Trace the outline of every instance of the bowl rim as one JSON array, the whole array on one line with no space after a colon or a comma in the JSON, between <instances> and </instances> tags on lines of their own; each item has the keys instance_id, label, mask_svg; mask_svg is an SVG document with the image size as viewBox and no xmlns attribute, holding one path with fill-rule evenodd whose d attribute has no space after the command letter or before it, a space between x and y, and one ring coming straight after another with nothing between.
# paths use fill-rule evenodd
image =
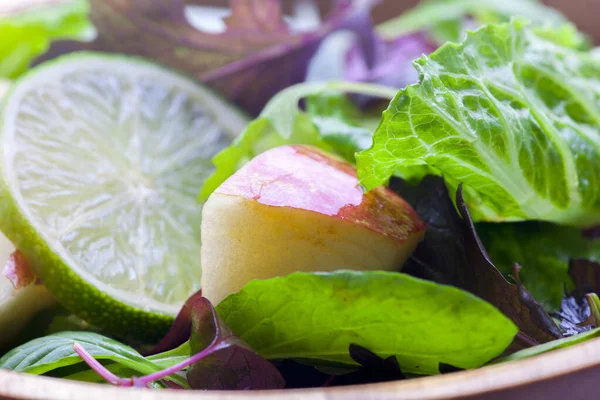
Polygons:
<instances>
[{"instance_id":1,"label":"bowl rim","mask_svg":"<svg viewBox=\"0 0 600 400\"><path fill-rule=\"evenodd\" d=\"M600 366L600 338L595 338L573 346L556 350L529 358L488 366L475 370L463 371L450 374L383 383L329 388L291 389L283 391L231 392L219 391L204 391L201 397L206 400L277 399L284 397L290 400L338 400L353 398L412 400L433 399L444 400L484 394L521 387L557 378ZM0 398L15 399L45 399L49 400L81 398L83 392L88 400L112 399L119 400L130 400L132 394L131 390L136 390L135 398L142 400L185 400L198 399L198 393L194 391L150 390L115 387L90 383L71 381L4 370L0 370Z\"/></svg>"}]
</instances>

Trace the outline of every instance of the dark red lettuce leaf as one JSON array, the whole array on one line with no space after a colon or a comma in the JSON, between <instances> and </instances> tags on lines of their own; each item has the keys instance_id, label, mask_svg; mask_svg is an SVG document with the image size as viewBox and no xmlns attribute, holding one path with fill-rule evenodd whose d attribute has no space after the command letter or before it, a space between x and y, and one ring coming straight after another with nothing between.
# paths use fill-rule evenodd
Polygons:
<instances>
[{"instance_id":1,"label":"dark red lettuce leaf","mask_svg":"<svg viewBox=\"0 0 600 400\"><path fill-rule=\"evenodd\" d=\"M392 180L390 187L405 198L429 226L424 241L419 245L403 271L421 278L456 286L469 291L496 306L519 327L520 331L511 347L512 350L550 341L562 336L557 326L541 306L518 280L518 269L515 274L517 282L513 284L506 280L489 258L478 236L466 205L460 187L456 195L456 209L450 198L445 184L442 178L428 175L418 185L411 185L399 180Z\"/></svg>"},{"instance_id":2,"label":"dark red lettuce leaf","mask_svg":"<svg viewBox=\"0 0 600 400\"><path fill-rule=\"evenodd\" d=\"M539 343L547 342L562 337L561 333L552 319L518 279L518 272L519 268L515 268L514 278L518 281L514 284L509 283L493 264L489 258L477 234L467 206L462 195L462 186L460 186L456 195L456 203L465 225L464 245L470 267L470 276L469 285L472 289L473 293L494 305L513 321L519 328L522 333Z\"/></svg>"},{"instance_id":3,"label":"dark red lettuce leaf","mask_svg":"<svg viewBox=\"0 0 600 400\"><path fill-rule=\"evenodd\" d=\"M575 290L583 294L592 292L596 293L600 293L600 263L595 261L581 258L572 259L569 264L569 274L573 281L575 286Z\"/></svg>"},{"instance_id":4,"label":"dark red lettuce leaf","mask_svg":"<svg viewBox=\"0 0 600 400\"><path fill-rule=\"evenodd\" d=\"M225 96L252 114L258 114L267 100L283 88L304 80L308 64L323 38L333 31L345 29L357 32L365 49L366 62L371 65L372 28L370 18L370 8L378 0L334 0L324 21L316 31L302 34L290 33L283 19L280 0L230 0L231 14L225 21L227 31L217 34L202 32L188 23L184 11L185 5L202 2L187 0L91 0L91 19L99 34L93 42L85 43L70 41L56 42L38 62L66 52L81 50L90 50L120 53L145 57L195 77L211 86Z\"/></svg>"},{"instance_id":5,"label":"dark red lettuce leaf","mask_svg":"<svg viewBox=\"0 0 600 400\"><path fill-rule=\"evenodd\" d=\"M193 306L198 299L202 298L202 291L200 290L187 299L170 329L160 342L144 355L150 355L165 352L176 348L189 340L192 328L192 316Z\"/></svg>"},{"instance_id":6,"label":"dark red lettuce leaf","mask_svg":"<svg viewBox=\"0 0 600 400\"><path fill-rule=\"evenodd\" d=\"M250 390L279 389L284 387L285 383L277 368L254 351L241 339L233 334L231 330L218 315L210 302L203 297L195 301L192 306L192 328L190 342L194 362L186 372L187 379L192 389L211 390Z\"/></svg>"}]
</instances>

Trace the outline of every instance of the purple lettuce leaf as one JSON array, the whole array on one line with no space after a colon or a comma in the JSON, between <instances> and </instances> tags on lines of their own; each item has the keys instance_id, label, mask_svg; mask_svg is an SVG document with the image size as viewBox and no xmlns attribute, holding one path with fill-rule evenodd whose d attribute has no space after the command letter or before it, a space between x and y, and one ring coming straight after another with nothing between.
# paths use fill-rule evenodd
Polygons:
<instances>
[{"instance_id":1,"label":"purple lettuce leaf","mask_svg":"<svg viewBox=\"0 0 600 400\"><path fill-rule=\"evenodd\" d=\"M569 275L572 279L575 286L575 290L583 294L592 292L597 294L600 293L600 263L598 262L583 258L572 259L569 265Z\"/></svg>"},{"instance_id":2,"label":"purple lettuce leaf","mask_svg":"<svg viewBox=\"0 0 600 400\"><path fill-rule=\"evenodd\" d=\"M425 54L429 54L438 47L420 33L397 37L392 39L384 39L374 31L367 38L361 37L359 31L339 31L328 36L322 43L309 65L306 81L319 81L338 80L375 83L400 89L417 81L417 72L412 66L412 62ZM367 96L353 96L358 103L363 105L370 100Z\"/></svg>"},{"instance_id":3,"label":"purple lettuce leaf","mask_svg":"<svg viewBox=\"0 0 600 400\"><path fill-rule=\"evenodd\" d=\"M285 382L276 367L250 348L243 340L234 335L230 329L215 311L211 303L206 298L200 298L195 301L192 307L192 333L190 339L190 345L193 353L192 359L197 359L187 371L187 378L190 388L208 390L250 390L277 389L285 387Z\"/></svg>"},{"instance_id":4,"label":"purple lettuce leaf","mask_svg":"<svg viewBox=\"0 0 600 400\"><path fill-rule=\"evenodd\" d=\"M192 318L193 306L198 299L202 298L202 291L200 290L188 298L176 318L173 324L167 333L158 344L155 345L146 355L151 355L166 352L175 349L190 339L192 328Z\"/></svg>"},{"instance_id":5,"label":"purple lettuce leaf","mask_svg":"<svg viewBox=\"0 0 600 400\"><path fill-rule=\"evenodd\" d=\"M317 29L307 33L293 33L284 21L280 0L236 0L230 2L231 14L223 21L227 29L221 33L209 33L197 29L186 20L185 6L195 2L190 0L92 0L90 17L97 29L97 38L88 44L71 41L56 42L41 60L52 58L62 53L79 50L92 50L130 54L152 59L162 64L193 76L210 86L252 114L257 114L269 98L282 89L304 80L308 63L323 39L332 32L343 29L355 32L361 39L367 64L372 65L372 28L370 20L370 9L378 0L336 0Z\"/></svg>"}]
</instances>

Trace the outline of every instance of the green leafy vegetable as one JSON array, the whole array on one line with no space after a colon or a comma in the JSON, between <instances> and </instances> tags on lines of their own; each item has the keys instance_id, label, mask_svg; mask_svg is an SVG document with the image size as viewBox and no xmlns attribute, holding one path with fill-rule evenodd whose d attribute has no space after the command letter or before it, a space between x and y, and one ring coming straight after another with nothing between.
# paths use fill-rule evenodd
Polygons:
<instances>
[{"instance_id":1,"label":"green leafy vegetable","mask_svg":"<svg viewBox=\"0 0 600 400\"><path fill-rule=\"evenodd\" d=\"M456 202L460 215L453 203L442 178L435 176L428 176L416 185L410 185L397 179L391 181L390 188L403 196L428 225L425 237L404 267L404 271L417 277L455 286L470 292L494 305L515 323L520 331L510 349L520 349L538 343L544 343L561 337L561 333L549 315L520 282L512 284L501 274L490 260L478 236L463 198L461 188L457 191Z\"/></svg>"},{"instance_id":2,"label":"green leafy vegetable","mask_svg":"<svg viewBox=\"0 0 600 400\"><path fill-rule=\"evenodd\" d=\"M560 339L536 346L526 349L520 351L494 361L496 363L511 361L527 358L561 348L572 346L600 336L600 328L598 328L593 330L575 335L567 338Z\"/></svg>"},{"instance_id":3,"label":"green leafy vegetable","mask_svg":"<svg viewBox=\"0 0 600 400\"><path fill-rule=\"evenodd\" d=\"M538 36L527 22L517 19L508 24L486 26L471 34L460 44L448 43L432 54L414 62L420 74L420 82L401 90L385 112L370 149L357 154L360 181L369 189L386 182L396 169L424 162L440 171L454 190L460 182L465 183L465 200L477 221L515 221L533 219L577 226L589 226L600 222L600 101L600 64L586 53L565 48Z\"/></svg>"},{"instance_id":4,"label":"green leafy vegetable","mask_svg":"<svg viewBox=\"0 0 600 400\"><path fill-rule=\"evenodd\" d=\"M523 268L521 275L522 282L537 300L541 302L547 310L556 310L559 306L566 289L572 287L572 283L568 273L569 259L582 257L594 260L600 260L600 240L591 240L584 238L579 229L538 222L526 222L524 223L496 224L483 223L476 226L477 231L491 259L504 275L510 274L514 263L520 264Z\"/></svg>"},{"instance_id":5,"label":"green leafy vegetable","mask_svg":"<svg viewBox=\"0 0 600 400\"><path fill-rule=\"evenodd\" d=\"M392 99L397 90L378 85L346 82L312 82L292 86L280 92L269 101L258 118L251 122L237 139L213 158L213 162L216 168L214 173L206 179L200 192L199 199L204 201L223 182L243 165L257 155L271 148L287 144L303 144L316 146L328 151L338 151L340 155L346 156L364 148L371 143L364 138L370 134L365 130L337 118L330 118L320 115L314 116L299 109L299 101L308 96L313 96L312 102L316 101L314 97L321 94L345 92L357 93ZM312 113L321 112L325 108L315 106Z\"/></svg>"},{"instance_id":6,"label":"green leafy vegetable","mask_svg":"<svg viewBox=\"0 0 600 400\"><path fill-rule=\"evenodd\" d=\"M163 367L159 364L145 358L132 348L107 337L91 332L62 332L56 334L35 339L12 350L0 359L0 369L7 369L34 374L42 374L63 367L80 363L82 360L73 348L74 343L79 343L89 353L99 360L109 360L142 374L149 374L160 371ZM180 379L178 383L186 385L185 379L175 376L173 380Z\"/></svg>"},{"instance_id":7,"label":"green leafy vegetable","mask_svg":"<svg viewBox=\"0 0 600 400\"><path fill-rule=\"evenodd\" d=\"M337 271L332 273L296 273L283 277L249 282L239 293L231 295L218 305L217 310L233 331L263 356L270 359L302 359L354 364L348 353L348 347L352 343L365 347L382 357L396 356L403 372L422 374L436 374L440 362L464 368L477 367L499 354L509 345L517 331L516 327L494 307L472 295L453 287L441 285L397 273Z\"/></svg>"},{"instance_id":8,"label":"green leafy vegetable","mask_svg":"<svg viewBox=\"0 0 600 400\"><path fill-rule=\"evenodd\" d=\"M88 19L89 4L87 0L69 0L65 2L47 2L43 5L23 9L22 5L15 8L17 12L5 14L0 12L0 70L0 77L9 78L15 78L26 70L33 59L47 50L53 40L65 39L82 40L93 36L93 27Z\"/></svg>"},{"instance_id":9,"label":"green leafy vegetable","mask_svg":"<svg viewBox=\"0 0 600 400\"><path fill-rule=\"evenodd\" d=\"M449 41L456 42L460 40L470 22L466 18L471 17L479 24L499 23L508 21L511 17L518 16L524 17L533 22L554 39L575 48L583 48L590 47L587 38L576 30L560 12L535 0L429 0L420 2L418 6L404 13L398 17L389 20L378 26L378 31L386 37L395 37L425 30L429 30L434 38L441 43Z\"/></svg>"}]
</instances>

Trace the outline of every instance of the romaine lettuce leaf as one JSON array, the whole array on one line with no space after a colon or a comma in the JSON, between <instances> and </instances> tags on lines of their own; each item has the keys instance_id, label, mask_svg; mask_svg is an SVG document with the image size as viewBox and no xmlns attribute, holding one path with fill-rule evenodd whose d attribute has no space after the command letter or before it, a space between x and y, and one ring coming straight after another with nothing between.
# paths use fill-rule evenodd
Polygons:
<instances>
[{"instance_id":1,"label":"romaine lettuce leaf","mask_svg":"<svg viewBox=\"0 0 600 400\"><path fill-rule=\"evenodd\" d=\"M88 19L88 10L89 6L87 0L69 0L61 2L48 2L29 7L22 5L15 5L15 11L0 9L0 77L9 78L15 78L26 70L33 59L47 50L52 40L66 39L79 40L93 37L94 29Z\"/></svg>"},{"instance_id":2,"label":"romaine lettuce leaf","mask_svg":"<svg viewBox=\"0 0 600 400\"><path fill-rule=\"evenodd\" d=\"M421 58L414 63L420 75L419 83L400 91L384 113L382 121L374 135L372 148L357 154L359 179L368 190L385 183L396 170L418 162L425 163L440 170L450 187L454 189L462 182L465 188L465 198L477 221L503 221L540 220L576 226L591 226L600 222L600 90L600 64L587 53L560 46L537 35L531 25L523 19L515 19L511 23L486 26L470 34L462 44L448 43L429 56Z\"/></svg>"},{"instance_id":3,"label":"romaine lettuce leaf","mask_svg":"<svg viewBox=\"0 0 600 400\"><path fill-rule=\"evenodd\" d=\"M396 37L427 30L431 36L441 44L450 41L456 42L460 40L468 28L484 24L508 22L511 17L520 16L528 19L537 25L540 30L557 41L575 48L588 48L590 44L588 38L582 34L557 10L545 5L541 1L533 0L426 0L396 18L388 20L377 27L378 32L385 37Z\"/></svg>"}]
</instances>

